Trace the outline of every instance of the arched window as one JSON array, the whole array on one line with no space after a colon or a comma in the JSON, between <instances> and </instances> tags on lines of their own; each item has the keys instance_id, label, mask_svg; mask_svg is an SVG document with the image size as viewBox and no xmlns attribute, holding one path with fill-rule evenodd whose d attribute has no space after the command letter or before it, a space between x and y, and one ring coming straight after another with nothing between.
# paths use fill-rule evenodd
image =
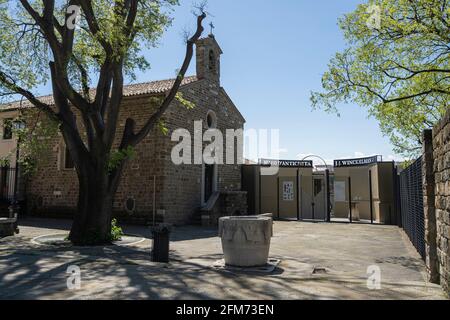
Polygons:
<instances>
[{"instance_id":1,"label":"arched window","mask_svg":"<svg viewBox=\"0 0 450 320\"><path fill-rule=\"evenodd\" d=\"M133 214L135 212L136 208L136 200L132 197L130 197L126 200L125 205L125 210L128 212L126 213Z\"/></svg>"},{"instance_id":2,"label":"arched window","mask_svg":"<svg viewBox=\"0 0 450 320\"><path fill-rule=\"evenodd\" d=\"M215 54L213 50L210 50L209 53L209 70L214 73L216 73L216 58Z\"/></svg>"},{"instance_id":3,"label":"arched window","mask_svg":"<svg viewBox=\"0 0 450 320\"><path fill-rule=\"evenodd\" d=\"M216 129L217 127L217 117L214 111L210 110L207 114L206 121L208 129Z\"/></svg>"}]
</instances>

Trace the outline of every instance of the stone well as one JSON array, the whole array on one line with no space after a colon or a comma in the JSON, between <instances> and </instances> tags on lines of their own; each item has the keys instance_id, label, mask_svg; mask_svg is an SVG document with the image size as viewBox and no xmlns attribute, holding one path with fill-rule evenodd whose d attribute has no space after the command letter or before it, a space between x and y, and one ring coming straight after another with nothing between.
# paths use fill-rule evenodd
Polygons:
<instances>
[{"instance_id":1,"label":"stone well","mask_svg":"<svg viewBox=\"0 0 450 320\"><path fill-rule=\"evenodd\" d=\"M222 244L226 265L237 267L255 267L266 266L268 262L271 239L273 235L273 222L272 218L264 216L243 216L239 217L224 217L219 220L219 235L222 240Z\"/></svg>"}]
</instances>

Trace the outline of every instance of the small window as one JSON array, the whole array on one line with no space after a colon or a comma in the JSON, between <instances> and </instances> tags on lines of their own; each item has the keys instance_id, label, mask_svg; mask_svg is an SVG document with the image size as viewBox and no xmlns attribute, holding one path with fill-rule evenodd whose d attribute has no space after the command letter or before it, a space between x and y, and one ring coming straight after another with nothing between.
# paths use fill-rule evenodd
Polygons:
<instances>
[{"instance_id":1,"label":"small window","mask_svg":"<svg viewBox=\"0 0 450 320\"><path fill-rule=\"evenodd\" d=\"M74 169L75 167L75 165L73 160L70 154L69 148L66 147L65 149L64 162L64 169Z\"/></svg>"},{"instance_id":2,"label":"small window","mask_svg":"<svg viewBox=\"0 0 450 320\"><path fill-rule=\"evenodd\" d=\"M136 202L134 198L131 197L127 199L125 203L125 208L127 212L131 214L135 212L136 208Z\"/></svg>"},{"instance_id":3,"label":"small window","mask_svg":"<svg viewBox=\"0 0 450 320\"><path fill-rule=\"evenodd\" d=\"M207 114L207 123L208 129L216 129L217 127L217 118L216 114L212 111L209 111Z\"/></svg>"},{"instance_id":4,"label":"small window","mask_svg":"<svg viewBox=\"0 0 450 320\"><path fill-rule=\"evenodd\" d=\"M209 70L214 73L216 73L216 58L213 50L210 50L209 55Z\"/></svg>"},{"instance_id":5,"label":"small window","mask_svg":"<svg viewBox=\"0 0 450 320\"><path fill-rule=\"evenodd\" d=\"M13 130L12 132L13 124L13 119L4 119L3 126L3 139L6 140L11 140L13 136Z\"/></svg>"}]
</instances>

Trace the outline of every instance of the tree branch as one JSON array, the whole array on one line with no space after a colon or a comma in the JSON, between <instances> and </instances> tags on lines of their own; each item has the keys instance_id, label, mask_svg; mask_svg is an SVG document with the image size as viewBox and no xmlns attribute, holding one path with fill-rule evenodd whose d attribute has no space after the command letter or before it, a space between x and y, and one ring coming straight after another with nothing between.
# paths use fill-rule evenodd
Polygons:
<instances>
[{"instance_id":1,"label":"tree branch","mask_svg":"<svg viewBox=\"0 0 450 320\"><path fill-rule=\"evenodd\" d=\"M62 120L59 114L53 111L50 106L42 102L37 98L29 91L19 86L11 79L4 73L0 70L0 82L9 90L24 97L31 103L39 109L46 113L51 119L58 121Z\"/></svg>"},{"instance_id":2,"label":"tree branch","mask_svg":"<svg viewBox=\"0 0 450 320\"><path fill-rule=\"evenodd\" d=\"M57 56L61 49L61 45L56 36L54 32L53 21L53 16L48 20L44 17L48 17L48 13L52 6L54 1L44 1L44 9L45 15L43 18L40 14L34 10L30 4L25 0L20 0L21 3L25 10L26 10L39 26L43 35L44 35L48 42L55 56Z\"/></svg>"},{"instance_id":3,"label":"tree branch","mask_svg":"<svg viewBox=\"0 0 450 320\"><path fill-rule=\"evenodd\" d=\"M122 69L124 64L120 63L120 64L114 67L113 74L112 87L111 94L111 98L109 102L109 108L107 114L107 121L104 138L103 140L106 145L108 149L110 149L114 141L116 133L116 129L118 124L118 120L120 108L123 96L123 87L124 81Z\"/></svg>"},{"instance_id":4,"label":"tree branch","mask_svg":"<svg viewBox=\"0 0 450 320\"><path fill-rule=\"evenodd\" d=\"M107 42L100 34L100 27L96 17L90 0L77 0L78 5L81 7L86 17L87 22L90 30L93 36L98 40L100 44L108 55L113 55L113 49L110 43Z\"/></svg>"},{"instance_id":5,"label":"tree branch","mask_svg":"<svg viewBox=\"0 0 450 320\"><path fill-rule=\"evenodd\" d=\"M157 123L161 117L169 107L172 101L174 100L184 78L193 56L194 52L194 46L201 36L204 30L202 23L206 17L206 13L203 12L200 16L197 17L197 28L195 33L187 42L185 59L177 77L172 87L159 108L149 119L140 131L136 134L134 134L134 129L135 125L133 119L128 119L121 145L123 149L129 146L135 146L147 136Z\"/></svg>"}]
</instances>

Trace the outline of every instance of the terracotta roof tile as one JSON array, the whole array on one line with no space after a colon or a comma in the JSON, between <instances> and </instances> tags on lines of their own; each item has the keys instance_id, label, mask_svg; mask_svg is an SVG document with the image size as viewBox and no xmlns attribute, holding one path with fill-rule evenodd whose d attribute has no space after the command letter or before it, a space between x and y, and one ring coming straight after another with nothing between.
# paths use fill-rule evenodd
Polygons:
<instances>
[{"instance_id":1,"label":"terracotta roof tile","mask_svg":"<svg viewBox=\"0 0 450 320\"><path fill-rule=\"evenodd\" d=\"M175 79L171 79L167 80L162 80L128 85L124 86L124 97L129 97L148 94L163 94L171 89ZM21 101L16 101L0 105L0 111L4 111L13 110L20 108L29 108L34 106L27 100L25 99ZM40 101L49 105L53 105L53 95L44 96L38 97ZM182 82L182 86L198 81L197 76L191 76L185 78ZM96 90L91 90L91 94L94 95Z\"/></svg>"}]
</instances>

